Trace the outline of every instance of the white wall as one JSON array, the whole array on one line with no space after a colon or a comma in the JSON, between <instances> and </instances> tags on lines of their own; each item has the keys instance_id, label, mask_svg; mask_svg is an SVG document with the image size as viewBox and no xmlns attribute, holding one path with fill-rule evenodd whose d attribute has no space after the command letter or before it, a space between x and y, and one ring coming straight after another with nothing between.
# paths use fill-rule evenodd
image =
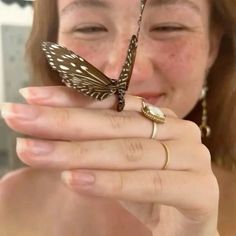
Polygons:
<instances>
[{"instance_id":1,"label":"white wall","mask_svg":"<svg viewBox=\"0 0 236 236\"><path fill-rule=\"evenodd\" d=\"M6 79L4 79L5 68L3 72L3 60L2 55L3 55L1 27L3 25L30 26L32 22L32 16L33 12L31 6L23 7L23 8L16 4L6 5L0 1L0 104L3 102L9 102L5 100L10 89L6 85ZM15 142L16 134L8 129L0 116L0 153L2 154L0 157L5 160L4 163L0 163L0 177L4 173L10 168L12 168L16 166L18 162L16 157L15 148ZM12 51L13 47L9 48L9 52ZM18 39L17 38L11 40L14 42ZM4 88L8 90L5 94ZM8 48L4 48L4 51L8 50ZM18 95L18 90L14 92ZM14 84L16 80L13 80ZM4 170L4 172L1 171Z\"/></svg>"},{"instance_id":2,"label":"white wall","mask_svg":"<svg viewBox=\"0 0 236 236\"><path fill-rule=\"evenodd\" d=\"M0 24L5 24L3 23L10 24L17 24L30 25L32 21L32 7L29 6L21 8L17 3L13 4L7 5L1 2L0 3Z\"/></svg>"},{"instance_id":3,"label":"white wall","mask_svg":"<svg viewBox=\"0 0 236 236\"><path fill-rule=\"evenodd\" d=\"M13 4L7 5L1 2L0 3L0 26L3 25L12 25L31 25L32 23L32 16L33 14L32 7L29 6L21 8L19 5L15 3ZM1 38L2 40L1 30L0 33L0 102L4 102L4 85L2 63L3 58L2 57L2 45Z\"/></svg>"}]
</instances>

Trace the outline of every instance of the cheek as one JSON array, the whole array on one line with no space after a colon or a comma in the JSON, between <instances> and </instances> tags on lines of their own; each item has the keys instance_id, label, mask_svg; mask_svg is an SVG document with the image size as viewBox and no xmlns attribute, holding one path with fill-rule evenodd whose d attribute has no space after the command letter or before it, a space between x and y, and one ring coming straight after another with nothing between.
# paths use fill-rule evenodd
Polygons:
<instances>
[{"instance_id":1,"label":"cheek","mask_svg":"<svg viewBox=\"0 0 236 236\"><path fill-rule=\"evenodd\" d=\"M160 46L159 51L159 56L156 57L155 65L157 66L157 73L161 73L164 82L168 89L169 93L168 102L168 106L172 109L181 117L186 116L192 109L196 104L199 99L200 94L204 79L207 66L208 45L206 39L205 41L201 39L202 40L193 40L179 41L174 43L168 44L166 43Z\"/></svg>"},{"instance_id":2,"label":"cheek","mask_svg":"<svg viewBox=\"0 0 236 236\"><path fill-rule=\"evenodd\" d=\"M160 56L161 60L155 63L159 63L159 67L166 76L169 81L174 83L178 83L195 80L195 79L200 80L205 71L207 65L207 61L208 49L207 43L203 43L203 40L197 40L193 41L186 39L188 40L181 40L177 42L166 43L160 46L159 52Z\"/></svg>"},{"instance_id":3,"label":"cheek","mask_svg":"<svg viewBox=\"0 0 236 236\"><path fill-rule=\"evenodd\" d=\"M59 35L58 42L61 45L72 51L78 55L85 59L93 65L97 67L98 68L100 68L103 63L104 59L104 55L106 55L107 49L107 45L103 42L96 42L96 44L91 41L91 43L73 38L65 35Z\"/></svg>"}]
</instances>

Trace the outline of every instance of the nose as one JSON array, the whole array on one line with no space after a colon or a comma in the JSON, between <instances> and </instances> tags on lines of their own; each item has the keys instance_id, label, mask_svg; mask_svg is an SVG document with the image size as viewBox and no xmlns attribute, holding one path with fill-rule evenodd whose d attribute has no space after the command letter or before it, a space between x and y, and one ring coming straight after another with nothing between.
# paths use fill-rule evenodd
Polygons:
<instances>
[{"instance_id":1,"label":"nose","mask_svg":"<svg viewBox=\"0 0 236 236\"><path fill-rule=\"evenodd\" d=\"M119 40L119 42L116 40L117 41L113 43L112 49L111 47L107 56L107 60L104 61L103 70L106 75L110 78L114 79L118 79L125 61L127 54L129 44L129 40ZM135 61L131 78L132 82L142 81L152 77L153 75L153 65L149 54L147 45L146 45L142 41L138 42L138 47L136 53Z\"/></svg>"},{"instance_id":2,"label":"nose","mask_svg":"<svg viewBox=\"0 0 236 236\"><path fill-rule=\"evenodd\" d=\"M140 41L138 44L138 46L136 54L135 63L133 69L132 76L132 80L135 81L141 81L153 78L154 70L151 54L149 48L149 46L144 42Z\"/></svg>"}]
</instances>

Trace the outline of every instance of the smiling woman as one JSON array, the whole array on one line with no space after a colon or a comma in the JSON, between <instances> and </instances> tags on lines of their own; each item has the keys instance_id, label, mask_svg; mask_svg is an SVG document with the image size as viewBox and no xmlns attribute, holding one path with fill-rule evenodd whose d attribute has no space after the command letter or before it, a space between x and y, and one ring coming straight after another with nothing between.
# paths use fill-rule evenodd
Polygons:
<instances>
[{"instance_id":1,"label":"smiling woman","mask_svg":"<svg viewBox=\"0 0 236 236\"><path fill-rule=\"evenodd\" d=\"M91 58L96 59L98 55L103 56L105 52L97 52L99 44L101 49L102 50L111 48L116 44L110 45L103 36L107 35L111 38L111 33L108 34L108 28L99 23L103 19L97 19L102 13L98 16L96 9L81 10L81 6L85 7L90 5L95 6L112 7L109 1L94 1L81 0L77 1L62 1L59 13L57 11L57 6L56 1L52 1L45 3L37 2L34 8L44 9L54 14L47 14L41 19L36 14L31 39L28 44L28 53L32 67L33 77L37 82L43 81L47 84L61 84L59 79L57 73L48 70L48 66L40 47L41 41L51 41L53 42L62 41L64 36L70 40L70 49L85 58L91 47ZM236 168L236 152L231 148L234 144L236 137L236 132L230 128L233 124L235 111L235 96L234 92L235 76L235 53L234 48L235 40L233 36L234 28L234 18L233 7L227 2L219 2L213 1L211 9L211 19L208 23L215 29L219 31L224 28L224 32L219 50L219 55L211 69L206 71L209 90L207 94L208 110L208 121L213 133L210 138L203 140L211 150L213 160L219 164L225 166L230 169ZM146 11L150 13L151 17L148 17L143 23L144 27L143 31L147 29L148 24L153 24L148 33L157 40L166 39L170 35L172 38L178 34L179 35L196 30L199 26L198 21L202 20L199 13L206 14L200 6L192 1L148 1ZM200 124L202 111L201 103L197 103L190 113L186 114L186 118ZM89 43L94 37L96 40L96 48L91 44L89 48L83 47L85 42ZM166 16L166 11L170 12L171 8L174 13L171 19L162 19ZM225 130L228 130L227 138L222 140ZM159 93L157 89L148 93L154 95ZM146 95L146 92L135 92L135 95ZM76 46L80 39L83 50ZM108 15L112 11L112 17L116 13L107 8ZM225 112L218 113L219 105ZM126 22L131 16L124 16L123 19ZM68 9L73 10L68 12L67 17L63 15ZM98 36L103 41L103 45L98 42ZM188 77L188 71L184 70L183 73ZM86 22L84 15L88 18L90 23ZM177 43L173 44L170 40L171 45L178 47ZM52 17L58 14L62 18ZM156 20L155 24L148 19ZM181 2L181 7L176 3ZM195 55L187 55L191 58ZM223 84L221 78L225 78ZM43 66L38 68L39 63ZM129 35L128 39L131 35L127 29ZM228 117L232 117L229 122ZM107 19L106 24L110 23ZM212 38L213 42L218 43ZM174 57L173 52L170 56ZM155 10L152 6L156 6ZM181 77L178 71L178 76ZM193 90L187 89L191 92ZM217 113L217 120L215 115ZM123 27L122 23L119 24ZM111 28L110 31L115 29Z\"/></svg>"},{"instance_id":2,"label":"smiling woman","mask_svg":"<svg viewBox=\"0 0 236 236\"><path fill-rule=\"evenodd\" d=\"M140 1L112 0L41 0L35 2L34 23L27 47L27 54L33 78L43 86L22 89L21 93L29 104L4 104L2 114L10 128L32 137L27 139L17 139L17 152L20 159L31 167L5 177L1 183L0 205L2 232L8 235L53 235L121 235L214 236L218 235L218 228L221 235L235 235L236 200L235 181L236 151L234 144L236 140L235 119L236 112L235 67L236 4L234 0L153 0L147 1L142 21L136 57L123 111L119 113L114 110L116 98L112 96L100 102L92 100L62 85L59 74L50 68L41 49L41 42L48 41L64 46L89 62L111 79L118 79L126 56L131 36L136 33ZM142 114L143 108L160 113L165 122L155 122ZM57 52L53 51L53 57L57 58ZM37 224L37 231L33 226Z\"/></svg>"}]
</instances>

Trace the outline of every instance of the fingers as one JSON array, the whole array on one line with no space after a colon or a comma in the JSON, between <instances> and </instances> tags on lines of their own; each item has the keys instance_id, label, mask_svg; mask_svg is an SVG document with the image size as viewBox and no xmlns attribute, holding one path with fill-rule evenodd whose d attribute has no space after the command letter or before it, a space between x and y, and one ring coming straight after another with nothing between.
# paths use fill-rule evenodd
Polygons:
<instances>
[{"instance_id":1,"label":"fingers","mask_svg":"<svg viewBox=\"0 0 236 236\"><path fill-rule=\"evenodd\" d=\"M18 132L41 138L61 140L88 140L99 139L122 138L150 138L153 127L152 121L143 116L140 112L130 111L117 112L112 110L102 110L94 109L51 107L29 105L11 104L5 104L3 107L2 114L9 126ZM158 130L157 139L161 140L180 139L184 139L195 140L201 143L201 137L199 128L194 123L170 117L166 117L166 124L158 124Z\"/></svg>"},{"instance_id":2,"label":"fingers","mask_svg":"<svg viewBox=\"0 0 236 236\"><path fill-rule=\"evenodd\" d=\"M218 200L217 195L218 187L217 182L214 176L210 174L201 175L194 173L171 171L144 170L124 171L82 170L78 171L65 172L62 176L64 181L72 188L76 191L90 193L96 196L129 201L140 202L149 202L158 203L175 207L184 210L193 209L199 213L201 209L205 214L207 209L215 209L215 206ZM191 192L191 198L188 197Z\"/></svg>"},{"instance_id":3,"label":"fingers","mask_svg":"<svg viewBox=\"0 0 236 236\"><path fill-rule=\"evenodd\" d=\"M26 100L29 104L41 105L46 106L68 107L76 107L97 108L101 108L105 105L103 104L105 103L99 102L87 96L85 96L81 94L75 90L67 87L65 86L51 86L47 87L31 87L20 89L21 94ZM114 100L112 104L113 106L115 102L115 96L110 98Z\"/></svg>"},{"instance_id":4,"label":"fingers","mask_svg":"<svg viewBox=\"0 0 236 236\"><path fill-rule=\"evenodd\" d=\"M106 99L102 101L98 101L91 98L80 93L73 89L69 88L65 86L51 86L49 87L32 87L20 89L20 93L26 100L30 104L45 106L60 107L80 107L92 109L111 109L116 110L117 99L116 96L111 96ZM142 102L141 98L136 96L126 95L125 100L125 106L124 110L128 110L141 111L141 103ZM168 109L163 109L163 112L167 115L171 117L177 117L175 113Z\"/></svg>"},{"instance_id":5,"label":"fingers","mask_svg":"<svg viewBox=\"0 0 236 236\"><path fill-rule=\"evenodd\" d=\"M162 171L154 170L155 168L160 169L165 161L165 153L162 145L158 145L158 141L145 139L146 145L140 148L146 150L140 159L140 153L136 153L138 156L132 156L135 151L136 144L139 148L140 143L130 143L130 150L126 145L128 144L127 140L122 143L118 143L117 140L101 141L104 144L99 144L95 141L76 143L72 143L54 142L52 146L46 142L46 149L41 142L18 145L18 154L27 163L36 167L44 167L57 168L61 166L65 169L80 169L80 171L89 172L93 174L95 182L86 185L79 180L83 179L88 182L94 179L83 177L73 174L74 179L66 179L66 183L75 190L90 193L97 196L123 200L128 200L138 202L155 202L181 208L185 210L192 209L196 210L211 206L216 200L212 198L219 195L215 192L217 188L210 170L210 157L203 148L203 146L199 147L188 144L184 145L180 145L175 142L166 142L169 149L170 161L168 165L168 170ZM177 164L182 171L173 171L173 169L178 169ZM196 171L188 171L190 166ZM211 201L209 204L205 201L208 199ZM65 166L68 162L71 166ZM192 197L188 197L190 192ZM155 159L152 157L156 154ZM151 147L150 143L154 144Z\"/></svg>"},{"instance_id":6,"label":"fingers","mask_svg":"<svg viewBox=\"0 0 236 236\"><path fill-rule=\"evenodd\" d=\"M115 96L111 96L106 99L102 101L98 101L91 98L80 93L73 89L69 88L65 86L52 86L50 87L33 87L21 89L20 92L29 104L41 105L45 106L68 107L78 107L102 109L107 109L111 108L116 109L116 104L117 100ZM126 101L125 110L136 110L140 108L135 99L132 99L132 95L127 103Z\"/></svg>"},{"instance_id":7,"label":"fingers","mask_svg":"<svg viewBox=\"0 0 236 236\"><path fill-rule=\"evenodd\" d=\"M42 168L42 167L60 169L95 169L118 170L158 169L162 169L167 159L167 155L163 146L157 140L137 139L115 140L110 140L79 142L63 142L22 139L17 139L17 153L22 161L31 166ZM210 156L206 149L203 145L195 145L193 150L193 144L187 143L179 146L177 142L169 141L165 143L169 150L169 162L167 166L167 170L199 170L204 171L210 168Z\"/></svg>"}]
</instances>

